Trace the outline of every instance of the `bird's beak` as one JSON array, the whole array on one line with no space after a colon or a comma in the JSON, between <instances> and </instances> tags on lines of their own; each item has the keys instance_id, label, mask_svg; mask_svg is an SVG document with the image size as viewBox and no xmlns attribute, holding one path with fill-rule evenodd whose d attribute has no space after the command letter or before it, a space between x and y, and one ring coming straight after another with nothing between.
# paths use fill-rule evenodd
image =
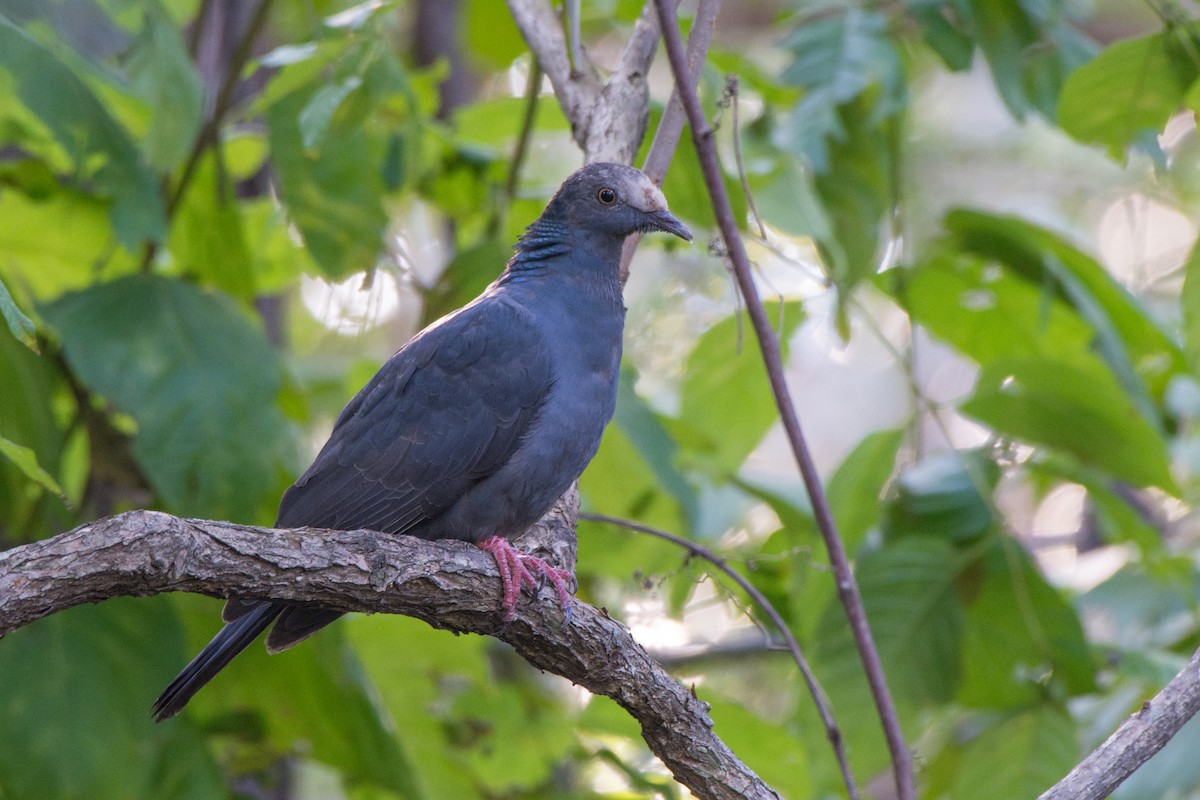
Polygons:
<instances>
[{"instance_id":1,"label":"bird's beak","mask_svg":"<svg viewBox=\"0 0 1200 800\"><path fill-rule=\"evenodd\" d=\"M670 233L690 242L693 238L692 234L686 226L666 210L666 209L647 212L648 222L648 227Z\"/></svg>"}]
</instances>

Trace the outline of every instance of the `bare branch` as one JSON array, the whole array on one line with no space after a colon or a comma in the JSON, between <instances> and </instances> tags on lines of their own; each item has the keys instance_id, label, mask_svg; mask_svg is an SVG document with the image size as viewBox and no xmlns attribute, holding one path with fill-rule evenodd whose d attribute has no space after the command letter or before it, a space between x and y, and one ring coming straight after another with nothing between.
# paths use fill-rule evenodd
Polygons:
<instances>
[{"instance_id":1,"label":"bare branch","mask_svg":"<svg viewBox=\"0 0 1200 800\"><path fill-rule=\"evenodd\" d=\"M688 68L671 0L656 0L661 19L664 42L688 120L716 217L737 282L746 301L748 313L757 336L770 383L793 454L811 500L814 516L830 557L840 601L845 609L885 733L893 763L897 792L900 800L916 800L911 754L907 749L877 650L874 645L861 597L816 469L807 445L784 375L780 345L758 295L747 254L726 192L711 130L695 91L688 83Z\"/></svg>"},{"instance_id":2,"label":"bare branch","mask_svg":"<svg viewBox=\"0 0 1200 800\"><path fill-rule=\"evenodd\" d=\"M1128 717L1109 738L1081 762L1064 778L1040 796L1038 800L1100 800L1106 797L1131 774L1160 750L1200 709L1200 651L1197 651L1182 670L1152 699L1144 703L1138 711Z\"/></svg>"},{"instance_id":3,"label":"bare branch","mask_svg":"<svg viewBox=\"0 0 1200 800\"><path fill-rule=\"evenodd\" d=\"M437 628L497 636L533 665L615 700L640 722L644 739L680 782L701 798L778 798L715 734L705 704L658 666L623 626L601 611L577 600L571 605L572 621L565 626L557 602L522 601L515 620L504 627L498 601L498 578L491 557L467 543L450 540L429 541L365 531L279 530L179 518L152 511L135 511L95 521L53 538L0 552L0 636L65 608L124 595L143 596L172 591L189 591L220 597L274 598L348 611L396 613L417 617ZM549 544L560 564L574 555L559 548L573 539L573 503L563 503L557 516L538 524L557 529Z\"/></svg>"},{"instance_id":4,"label":"bare branch","mask_svg":"<svg viewBox=\"0 0 1200 800\"><path fill-rule=\"evenodd\" d=\"M615 70L602 84L588 64L572 64L568 54L568 44L559 18L546 0L508 0L509 9L529 47L550 79L564 114L571 123L573 137L584 152L586 161L609 161L630 164L644 135L648 118L648 90L646 75L654 56L659 35L657 17L649 3L637 22Z\"/></svg>"},{"instance_id":5,"label":"bare branch","mask_svg":"<svg viewBox=\"0 0 1200 800\"><path fill-rule=\"evenodd\" d=\"M670 96L642 169L654 181L661 184L674 153L686 122L686 117L679 96L679 91L676 87ZM721 5L720 0L699 0L687 44L688 86L694 91L698 84L702 69L711 41L716 21Z\"/></svg>"},{"instance_id":6,"label":"bare branch","mask_svg":"<svg viewBox=\"0 0 1200 800\"><path fill-rule=\"evenodd\" d=\"M679 98L678 89L674 89L671 95L641 169L656 183L661 185L674 154L686 120ZM700 0L689 36L687 47L689 86L694 88L698 83L702 66L706 57L721 4L720 0ZM622 284L627 280L630 263L641 238L641 234L635 234L625 240L620 265L620 273Z\"/></svg>"},{"instance_id":7,"label":"bare branch","mask_svg":"<svg viewBox=\"0 0 1200 800\"><path fill-rule=\"evenodd\" d=\"M547 0L508 0L508 7L523 37L553 85L556 95L565 115L570 122L575 140L583 145L590 107L595 103L600 91L599 82L590 72L572 67L560 19Z\"/></svg>"}]
</instances>

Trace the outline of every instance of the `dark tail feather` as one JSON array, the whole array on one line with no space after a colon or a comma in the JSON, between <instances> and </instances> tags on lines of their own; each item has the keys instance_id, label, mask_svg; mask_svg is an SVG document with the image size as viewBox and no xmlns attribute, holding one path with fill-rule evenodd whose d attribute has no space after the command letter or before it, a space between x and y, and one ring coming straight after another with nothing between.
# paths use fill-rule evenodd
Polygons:
<instances>
[{"instance_id":1,"label":"dark tail feather","mask_svg":"<svg viewBox=\"0 0 1200 800\"><path fill-rule=\"evenodd\" d=\"M162 721L176 715L199 689L206 684L237 655L256 639L286 608L285 604L261 603L224 626L212 640L181 672L160 695L153 707L153 714L156 721Z\"/></svg>"},{"instance_id":2,"label":"dark tail feather","mask_svg":"<svg viewBox=\"0 0 1200 800\"><path fill-rule=\"evenodd\" d=\"M275 654L296 645L341 616L342 612L319 608L291 606L285 609L268 636L266 646L268 653Z\"/></svg>"}]
</instances>

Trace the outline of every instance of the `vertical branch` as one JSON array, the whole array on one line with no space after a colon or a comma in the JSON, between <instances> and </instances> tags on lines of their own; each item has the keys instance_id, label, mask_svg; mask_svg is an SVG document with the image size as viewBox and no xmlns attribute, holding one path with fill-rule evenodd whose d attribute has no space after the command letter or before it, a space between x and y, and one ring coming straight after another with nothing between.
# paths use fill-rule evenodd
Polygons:
<instances>
[{"instance_id":1,"label":"vertical branch","mask_svg":"<svg viewBox=\"0 0 1200 800\"><path fill-rule=\"evenodd\" d=\"M679 97L679 88L674 88L641 168L655 183L661 185L674 154L686 120ZM721 4L720 0L700 0L697 9L687 44L688 76L688 86L694 88L698 83L702 66L708 50ZM619 271L622 284L627 280L632 257L641 239L641 234L633 234L624 243Z\"/></svg>"},{"instance_id":2,"label":"vertical branch","mask_svg":"<svg viewBox=\"0 0 1200 800\"><path fill-rule=\"evenodd\" d=\"M915 800L916 795L911 755L906 746L878 653L874 645L862 600L811 455L809 451L784 377L780 345L764 309L753 280L749 260L723 183L712 132L695 93L688 84L688 68L671 0L656 0L661 20L662 32L671 66L700 160L718 224L760 346L770 383L790 445L811 500L814 516L825 543L835 575L838 594L846 612L877 708L891 754L898 797L902 800Z\"/></svg>"},{"instance_id":3,"label":"vertical branch","mask_svg":"<svg viewBox=\"0 0 1200 800\"><path fill-rule=\"evenodd\" d=\"M572 128L573 138L582 146L586 138L590 108L596 102L600 89L599 83L590 72L572 64L568 54L568 45L559 16L553 11L547 0L507 0L509 10L523 37L554 87L556 96Z\"/></svg>"},{"instance_id":4,"label":"vertical branch","mask_svg":"<svg viewBox=\"0 0 1200 800\"><path fill-rule=\"evenodd\" d=\"M651 179L661 184L682 133L686 118L680 97L680 88L676 86L669 99L642 168ZM686 54L687 66L687 90L695 92L721 6L720 0L700 0L688 39Z\"/></svg>"}]
</instances>

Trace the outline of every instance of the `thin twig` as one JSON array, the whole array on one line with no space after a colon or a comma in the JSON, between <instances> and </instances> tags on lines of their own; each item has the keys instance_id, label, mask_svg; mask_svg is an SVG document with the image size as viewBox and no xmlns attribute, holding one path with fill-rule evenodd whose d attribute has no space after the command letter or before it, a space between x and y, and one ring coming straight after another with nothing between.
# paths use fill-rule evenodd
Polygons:
<instances>
[{"instance_id":1,"label":"thin twig","mask_svg":"<svg viewBox=\"0 0 1200 800\"><path fill-rule=\"evenodd\" d=\"M195 141L176 188L167 205L168 219L172 216L188 187L204 151L216 142L220 127L230 107L233 93L248 58L255 39L265 21L271 4L271 0L261 0L234 52L216 98L211 115L207 119Z\"/></svg>"},{"instance_id":2,"label":"thin twig","mask_svg":"<svg viewBox=\"0 0 1200 800\"><path fill-rule=\"evenodd\" d=\"M642 167L643 172L656 182L661 184L671 161L687 119L680 100L679 91L677 86L671 94ZM689 35L686 54L688 67L688 87L692 92L696 89L708 51L721 5L720 0L699 0Z\"/></svg>"},{"instance_id":3,"label":"thin twig","mask_svg":"<svg viewBox=\"0 0 1200 800\"><path fill-rule=\"evenodd\" d=\"M536 56L531 59L530 71L527 77L526 102L521 128L513 154L505 186L505 204L510 204L515 198L521 172L535 125L543 77L544 73Z\"/></svg>"},{"instance_id":4,"label":"thin twig","mask_svg":"<svg viewBox=\"0 0 1200 800\"><path fill-rule=\"evenodd\" d=\"M724 185L711 130L695 92L687 84L688 70L671 0L656 0L666 49L689 123L717 220L759 342L769 379L789 442L810 498L815 520L824 540L835 575L838 594L846 613L873 696L892 758L897 794L900 800L915 800L916 795L911 754L907 748L858 588L804 435L784 376L780 345L767 317L753 280L750 264Z\"/></svg>"},{"instance_id":5,"label":"thin twig","mask_svg":"<svg viewBox=\"0 0 1200 800\"><path fill-rule=\"evenodd\" d=\"M521 126L509 166L500 203L490 218L487 228L488 236L495 237L499 235L518 189L521 173L535 126L537 112L540 100L540 91L544 75L536 55L532 55L530 69L527 78L524 113Z\"/></svg>"},{"instance_id":6,"label":"thin twig","mask_svg":"<svg viewBox=\"0 0 1200 800\"><path fill-rule=\"evenodd\" d=\"M206 119L196 137L175 189L167 199L165 211L168 222L172 219L189 186L201 159L208 148L217 142L220 129L228 112L233 93L247 60L255 39L266 19L272 0L261 0L234 52L219 90L210 115ZM149 271L158 251L159 242L151 241L146 243L142 253L141 266L142 271ZM165 177L163 183L163 194L169 191ZM207 2L201 6L201 13L207 11L209 7Z\"/></svg>"},{"instance_id":7,"label":"thin twig","mask_svg":"<svg viewBox=\"0 0 1200 800\"><path fill-rule=\"evenodd\" d=\"M736 75L727 75L726 80L726 95L731 108L732 124L732 133L735 157L743 194L763 240L767 239L767 232L754 200L749 184L744 164L739 121L739 83Z\"/></svg>"},{"instance_id":8,"label":"thin twig","mask_svg":"<svg viewBox=\"0 0 1200 800\"><path fill-rule=\"evenodd\" d=\"M678 89L674 89L661 118L653 140L641 168L643 172L657 184L661 185L671 162L686 120L678 96ZM711 40L716 20L721 4L720 0L700 0L689 36L687 48L690 86L696 87ZM631 261L641 238L641 234L633 234L624 243L619 271L622 284L627 280Z\"/></svg>"},{"instance_id":9,"label":"thin twig","mask_svg":"<svg viewBox=\"0 0 1200 800\"><path fill-rule=\"evenodd\" d=\"M564 24L568 32L568 51L573 71L578 71L583 69L585 65L580 36L581 16L581 0L566 0L563 5Z\"/></svg>"},{"instance_id":10,"label":"thin twig","mask_svg":"<svg viewBox=\"0 0 1200 800\"><path fill-rule=\"evenodd\" d=\"M766 615L781 637L803 676L825 729L851 800L858 800L859 793L845 753L843 740L827 696L812 670L790 628L772 603L749 581L730 566L727 561L705 547L675 534L630 520L597 513L579 512L578 518L617 526L656 537L670 542L707 561L737 584Z\"/></svg>"},{"instance_id":11,"label":"thin twig","mask_svg":"<svg viewBox=\"0 0 1200 800\"><path fill-rule=\"evenodd\" d=\"M579 128L583 126L588 116L588 109L596 102L600 89L600 83L589 70L578 69L570 62L568 45L559 15L554 12L547 0L507 0L509 10L524 39L554 87L556 96L572 126L573 135L577 142L581 142L582 132Z\"/></svg>"}]
</instances>

